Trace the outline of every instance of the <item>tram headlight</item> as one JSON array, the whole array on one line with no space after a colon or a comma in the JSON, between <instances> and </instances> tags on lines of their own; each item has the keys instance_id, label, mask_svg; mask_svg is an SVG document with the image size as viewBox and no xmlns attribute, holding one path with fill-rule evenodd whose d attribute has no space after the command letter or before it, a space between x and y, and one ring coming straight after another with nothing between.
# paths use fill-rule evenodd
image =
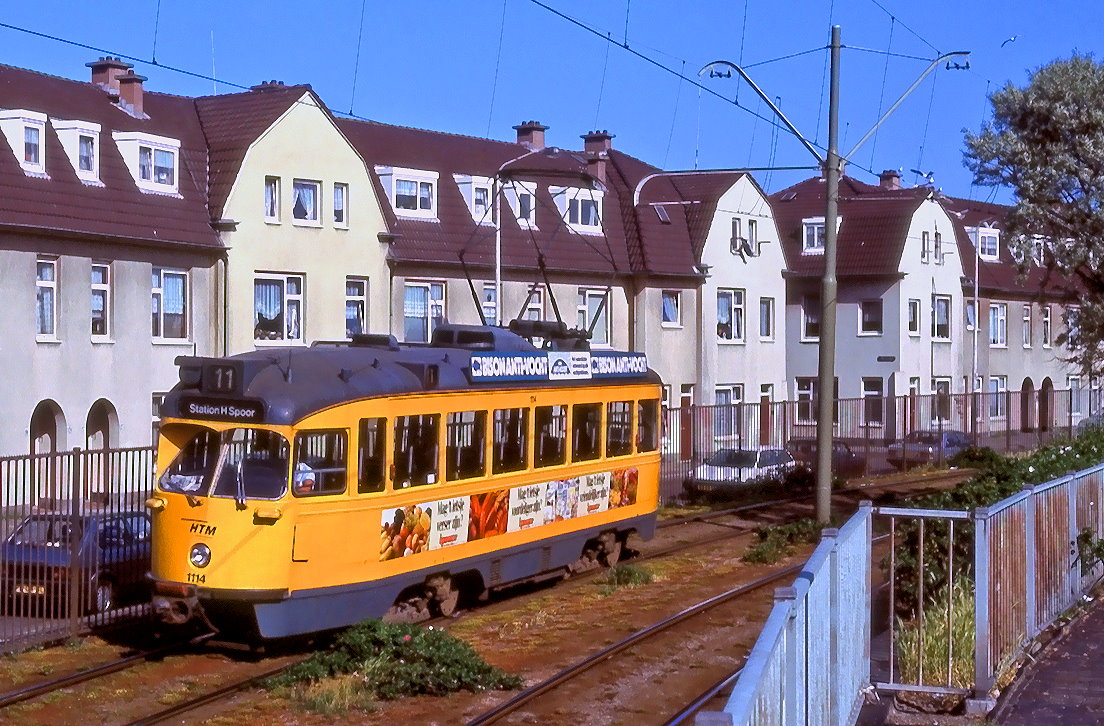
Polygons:
<instances>
[{"instance_id":1,"label":"tram headlight","mask_svg":"<svg viewBox=\"0 0 1104 726\"><path fill-rule=\"evenodd\" d=\"M207 545L199 543L192 546L189 556L189 560L192 565L200 568L205 567L210 563L211 557L211 550Z\"/></svg>"}]
</instances>

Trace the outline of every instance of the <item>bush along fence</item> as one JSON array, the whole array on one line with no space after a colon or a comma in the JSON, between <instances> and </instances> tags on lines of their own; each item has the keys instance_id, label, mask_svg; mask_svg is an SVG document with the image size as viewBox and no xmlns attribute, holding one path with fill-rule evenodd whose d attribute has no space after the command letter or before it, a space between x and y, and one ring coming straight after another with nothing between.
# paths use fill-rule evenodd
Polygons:
<instances>
[{"instance_id":1,"label":"bush along fence","mask_svg":"<svg viewBox=\"0 0 1104 726\"><path fill-rule=\"evenodd\" d=\"M1055 390L1048 382L1043 388L989 393L880 396L836 400L833 410L833 436L845 478L875 475L921 466L940 466L968 445L1009 453L1033 450L1059 439L1069 438L1100 420L1104 405L1100 389ZM786 448L801 464L815 464L816 398L799 393L796 401L756 401L719 405L690 405L665 409L662 450L661 497L665 502L673 502L683 494L683 482L701 465L722 449Z\"/></svg>"},{"instance_id":2,"label":"bush along fence","mask_svg":"<svg viewBox=\"0 0 1104 726\"><path fill-rule=\"evenodd\" d=\"M153 448L82 450L0 458L0 653L14 652L47 642L62 640L94 628L148 615L146 578L150 556L150 524L143 503L151 494L154 468Z\"/></svg>"},{"instance_id":3,"label":"bush along fence","mask_svg":"<svg viewBox=\"0 0 1104 726\"><path fill-rule=\"evenodd\" d=\"M1058 441L1026 457L1005 457L988 450L968 449L949 463L979 469L975 478L953 490L933 495L906 507L864 507L834 536L825 537L791 590L783 589L723 713L698 715L699 724L854 724L857 713L848 709L869 686L925 710L953 709L963 704L982 713L992 706L995 690L1008 682L1031 641L1072 607L1101 579L1104 541L1104 430L1093 430L1073 440ZM861 544L869 570L884 575L883 585L873 586L858 565L849 564L851 583L830 584L841 563L851 563L860 545L849 543L856 530L864 533ZM823 650L836 648L835 674L824 674ZM858 618L837 610L838 603L866 604ZM813 607L808 605L822 587L837 590L836 600L822 594ZM857 665L849 659L858 648L863 654Z\"/></svg>"}]
</instances>

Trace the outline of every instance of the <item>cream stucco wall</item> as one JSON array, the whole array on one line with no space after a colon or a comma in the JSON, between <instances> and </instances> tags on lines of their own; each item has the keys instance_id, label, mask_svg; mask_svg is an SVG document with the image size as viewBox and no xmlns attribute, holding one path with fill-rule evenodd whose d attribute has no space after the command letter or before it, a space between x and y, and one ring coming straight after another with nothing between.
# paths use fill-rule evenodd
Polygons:
<instances>
[{"instance_id":1,"label":"cream stucco wall","mask_svg":"<svg viewBox=\"0 0 1104 726\"><path fill-rule=\"evenodd\" d=\"M386 226L364 162L308 92L249 147L222 215L238 222L236 230L222 235L228 249L228 353L238 353L271 344L284 345L286 341L254 341L254 280L257 273L295 273L303 276L303 342L345 339L345 283L348 276L368 279L368 330L386 330L389 314L387 248L376 236ZM313 225L292 219L293 181L297 179L321 182L319 224ZM280 205L278 221L266 221L264 210L266 176L280 178ZM333 223L333 184L348 184L347 229Z\"/></svg>"}]
</instances>

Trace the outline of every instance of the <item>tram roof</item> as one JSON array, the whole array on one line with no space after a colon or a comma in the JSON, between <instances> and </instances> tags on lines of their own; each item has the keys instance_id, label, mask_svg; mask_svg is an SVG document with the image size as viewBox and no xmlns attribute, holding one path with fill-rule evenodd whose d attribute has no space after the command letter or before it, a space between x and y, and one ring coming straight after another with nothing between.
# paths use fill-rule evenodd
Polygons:
<instances>
[{"instance_id":1,"label":"tram roof","mask_svg":"<svg viewBox=\"0 0 1104 726\"><path fill-rule=\"evenodd\" d=\"M325 408L362 399L425 392L435 393L541 387L558 388L660 383L659 375L649 368L643 354L612 351L540 350L522 337L500 327L449 325L438 326L431 344L399 344L392 335L356 336L353 341L314 344L310 347L267 348L223 358L179 356L180 381L165 398L161 417L289 425Z\"/></svg>"}]
</instances>

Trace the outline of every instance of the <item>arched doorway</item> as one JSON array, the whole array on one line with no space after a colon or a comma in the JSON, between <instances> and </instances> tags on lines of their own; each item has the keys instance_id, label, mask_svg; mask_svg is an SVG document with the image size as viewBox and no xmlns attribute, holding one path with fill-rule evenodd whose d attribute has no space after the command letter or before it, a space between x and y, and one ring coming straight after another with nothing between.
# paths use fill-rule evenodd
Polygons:
<instances>
[{"instance_id":1,"label":"arched doorway","mask_svg":"<svg viewBox=\"0 0 1104 726\"><path fill-rule=\"evenodd\" d=\"M1054 415L1054 386L1051 379L1047 377L1041 383L1039 394L1039 427L1041 431L1049 431L1052 427L1052 419Z\"/></svg>"},{"instance_id":2,"label":"arched doorway","mask_svg":"<svg viewBox=\"0 0 1104 726\"><path fill-rule=\"evenodd\" d=\"M59 405L52 400L47 399L40 402L35 408L30 421L29 435L30 451L33 454L49 453L64 449L66 445L65 438L66 425L64 415Z\"/></svg>"},{"instance_id":3,"label":"arched doorway","mask_svg":"<svg viewBox=\"0 0 1104 726\"><path fill-rule=\"evenodd\" d=\"M114 448L118 447L118 418L116 410L112 403L105 399L99 399L91 407L88 414L85 427L86 435L86 449L91 450Z\"/></svg>"},{"instance_id":4,"label":"arched doorway","mask_svg":"<svg viewBox=\"0 0 1104 726\"><path fill-rule=\"evenodd\" d=\"M1026 377L1023 381L1020 388L1020 413L1021 431L1026 432L1034 431L1034 418L1036 403L1034 392L1034 384L1030 377Z\"/></svg>"}]
</instances>

